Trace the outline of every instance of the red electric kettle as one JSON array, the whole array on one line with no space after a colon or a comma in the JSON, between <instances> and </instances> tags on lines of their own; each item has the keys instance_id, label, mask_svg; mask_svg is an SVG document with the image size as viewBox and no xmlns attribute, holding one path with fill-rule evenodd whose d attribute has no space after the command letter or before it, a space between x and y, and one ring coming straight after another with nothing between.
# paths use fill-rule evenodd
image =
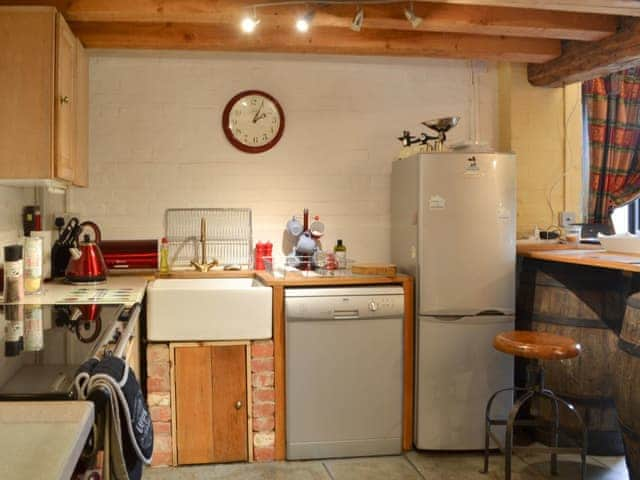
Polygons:
<instances>
[{"instance_id":1,"label":"red electric kettle","mask_svg":"<svg viewBox=\"0 0 640 480\"><path fill-rule=\"evenodd\" d=\"M70 248L71 257L65 271L65 276L68 281L72 283L96 283L105 281L107 274L107 268L102 254L97 244L101 241L101 233L99 227L93 222L87 221L80 224L76 236L74 246ZM80 235L84 227L89 227L93 230L95 239L92 242L88 234L83 235L82 241L80 241Z\"/></svg>"}]
</instances>

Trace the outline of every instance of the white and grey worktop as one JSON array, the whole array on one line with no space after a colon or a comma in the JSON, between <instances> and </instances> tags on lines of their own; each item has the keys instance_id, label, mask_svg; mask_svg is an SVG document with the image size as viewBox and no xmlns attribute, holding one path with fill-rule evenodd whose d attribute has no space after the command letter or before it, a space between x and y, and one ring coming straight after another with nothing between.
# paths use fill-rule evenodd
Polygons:
<instances>
[{"instance_id":1,"label":"white and grey worktop","mask_svg":"<svg viewBox=\"0 0 640 480\"><path fill-rule=\"evenodd\" d=\"M74 303L81 304L124 304L128 306L142 302L145 294L147 283L147 278L139 275L125 276L118 275L108 277L105 283L80 285L67 283L63 280L56 280L44 283L42 293L34 295L25 295L20 304L70 304Z\"/></svg>"},{"instance_id":2,"label":"white and grey worktop","mask_svg":"<svg viewBox=\"0 0 640 480\"><path fill-rule=\"evenodd\" d=\"M92 402L78 401L54 401L50 402L0 402L0 477L4 480L41 480L61 479L68 480L71 476L90 432L94 419L94 410Z\"/></svg>"}]
</instances>

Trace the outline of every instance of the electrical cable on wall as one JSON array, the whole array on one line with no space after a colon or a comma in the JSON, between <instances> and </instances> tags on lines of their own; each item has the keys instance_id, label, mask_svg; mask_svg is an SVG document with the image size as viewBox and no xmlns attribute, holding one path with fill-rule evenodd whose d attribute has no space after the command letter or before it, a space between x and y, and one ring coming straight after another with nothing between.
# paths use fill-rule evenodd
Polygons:
<instances>
[{"instance_id":1,"label":"electrical cable on wall","mask_svg":"<svg viewBox=\"0 0 640 480\"><path fill-rule=\"evenodd\" d=\"M551 214L551 224L547 227L546 231L555 231L562 230L562 226L555 223L556 217L551 200L551 196L557 185L570 173L566 166L565 162L565 167L559 177L556 178L552 183L546 195L546 202ZM581 104L581 97L578 96L571 110L564 123L565 140L564 144L569 146L568 152L569 154L569 165L571 165L573 161L573 149L571 143L567 141L567 133L569 124L572 117L575 113L579 104Z\"/></svg>"}]
</instances>

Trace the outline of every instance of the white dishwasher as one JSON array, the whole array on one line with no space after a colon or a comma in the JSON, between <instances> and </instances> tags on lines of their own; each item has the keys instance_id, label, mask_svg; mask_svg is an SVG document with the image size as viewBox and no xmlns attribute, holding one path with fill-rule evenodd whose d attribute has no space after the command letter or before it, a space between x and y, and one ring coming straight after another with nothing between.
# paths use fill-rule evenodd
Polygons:
<instances>
[{"instance_id":1,"label":"white dishwasher","mask_svg":"<svg viewBox=\"0 0 640 480\"><path fill-rule=\"evenodd\" d=\"M304 288L285 288L286 328L286 441L288 459L303 459L400 454L402 429L403 329L404 297L402 286L382 286L376 287Z\"/></svg>"}]
</instances>

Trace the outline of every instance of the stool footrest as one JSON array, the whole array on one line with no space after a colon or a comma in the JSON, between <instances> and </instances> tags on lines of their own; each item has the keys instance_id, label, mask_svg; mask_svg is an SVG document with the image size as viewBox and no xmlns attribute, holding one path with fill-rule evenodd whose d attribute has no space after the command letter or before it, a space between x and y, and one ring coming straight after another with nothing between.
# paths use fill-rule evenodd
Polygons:
<instances>
[{"instance_id":1,"label":"stool footrest","mask_svg":"<svg viewBox=\"0 0 640 480\"><path fill-rule=\"evenodd\" d=\"M530 446L512 446L512 452L525 451L531 453L547 454L551 453L562 454L573 454L578 453L579 455L582 451L582 447L558 447L546 446L542 447ZM500 439L492 432L490 432L490 436L496 445L496 446L503 454L505 449L501 439Z\"/></svg>"}]
</instances>

